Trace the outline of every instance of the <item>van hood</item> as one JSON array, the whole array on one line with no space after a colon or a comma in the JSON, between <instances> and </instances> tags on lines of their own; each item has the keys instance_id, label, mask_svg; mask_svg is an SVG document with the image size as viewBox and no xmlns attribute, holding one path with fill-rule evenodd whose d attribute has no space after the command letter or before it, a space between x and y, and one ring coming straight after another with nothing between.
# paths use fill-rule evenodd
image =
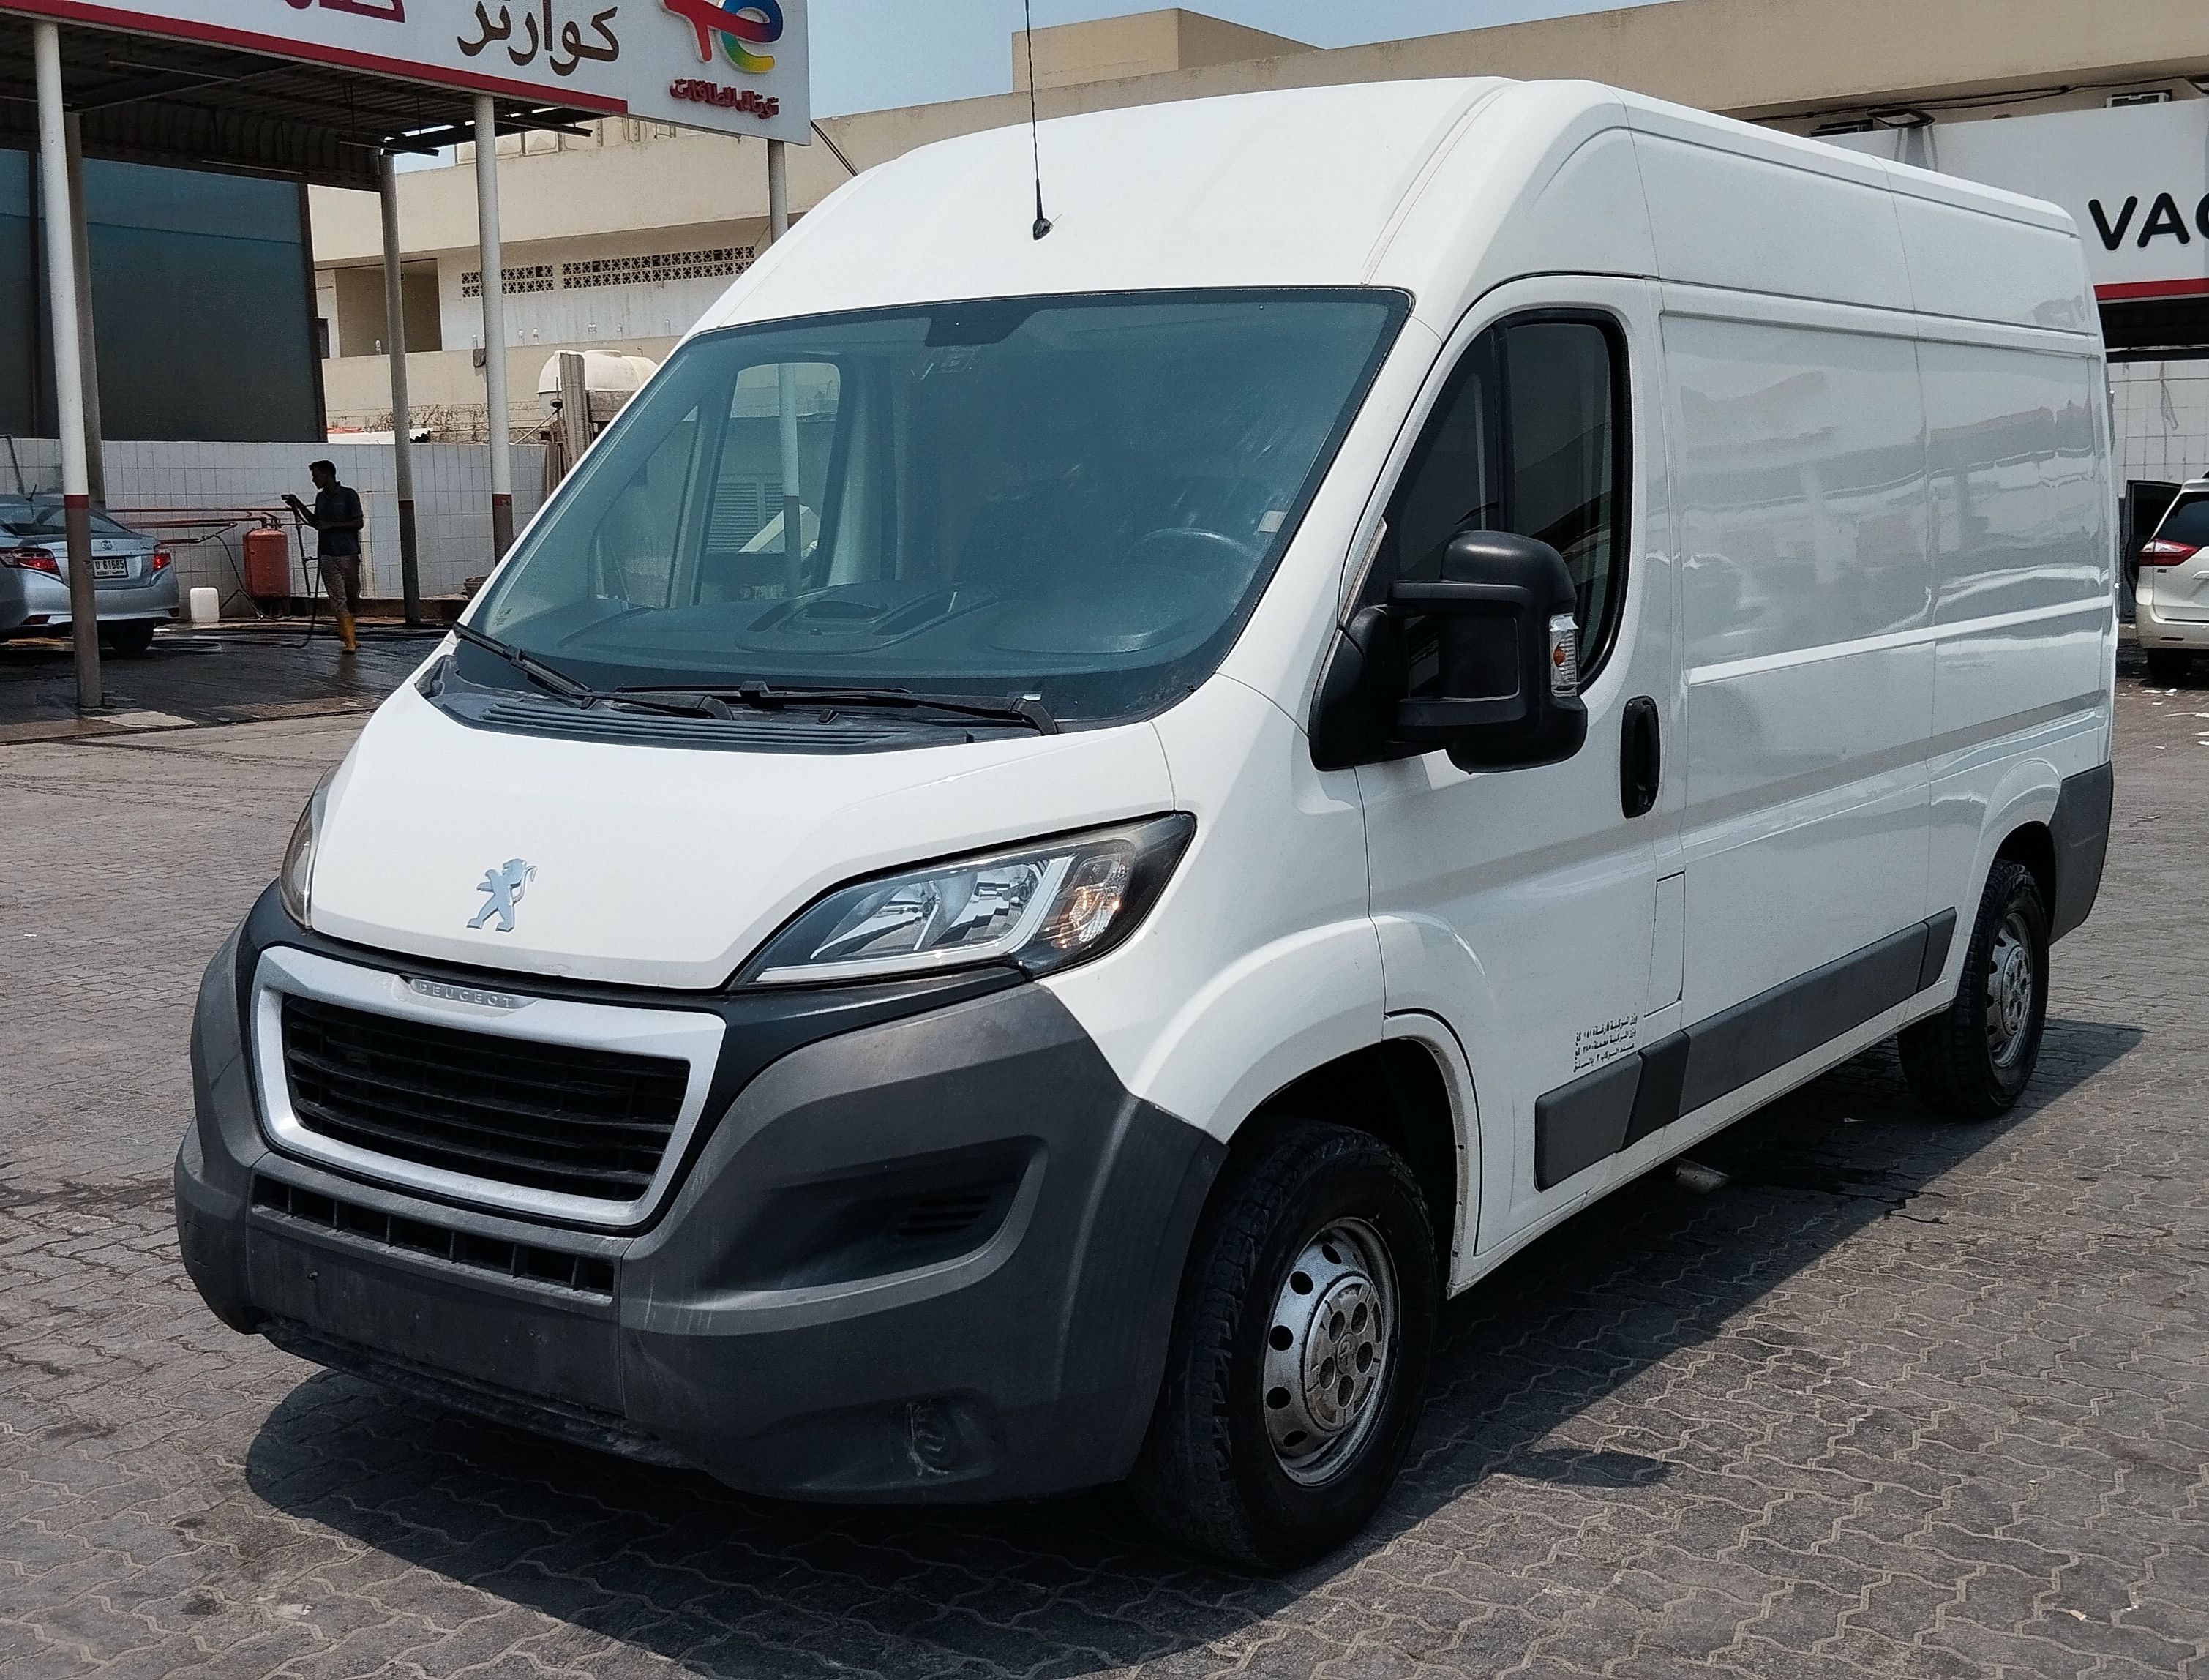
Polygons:
<instances>
[{"instance_id":1,"label":"van hood","mask_svg":"<svg viewBox=\"0 0 2209 1680\"><path fill-rule=\"evenodd\" d=\"M313 866L310 917L316 932L367 947L477 966L628 985L704 991L721 986L776 929L821 893L853 878L901 865L1171 810L1171 785L1157 732L1147 724L1056 735L852 754L748 753L576 742L468 727L442 714L406 684L378 710L330 788ZM468 925L493 899L485 881L503 872L523 877L509 932L495 913L479 929Z\"/></svg>"}]
</instances>

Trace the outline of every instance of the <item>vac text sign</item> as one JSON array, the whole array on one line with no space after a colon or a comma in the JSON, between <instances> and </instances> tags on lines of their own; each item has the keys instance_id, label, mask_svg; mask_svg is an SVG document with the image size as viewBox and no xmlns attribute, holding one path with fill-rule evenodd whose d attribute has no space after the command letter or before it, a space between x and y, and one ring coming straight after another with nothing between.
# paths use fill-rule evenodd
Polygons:
<instances>
[{"instance_id":1,"label":"vac text sign","mask_svg":"<svg viewBox=\"0 0 2209 1680\"><path fill-rule=\"evenodd\" d=\"M125 5L99 0L0 0L0 9L78 24L183 39L497 94L503 98L804 142L810 137L804 0L138 0Z\"/></svg>"}]
</instances>

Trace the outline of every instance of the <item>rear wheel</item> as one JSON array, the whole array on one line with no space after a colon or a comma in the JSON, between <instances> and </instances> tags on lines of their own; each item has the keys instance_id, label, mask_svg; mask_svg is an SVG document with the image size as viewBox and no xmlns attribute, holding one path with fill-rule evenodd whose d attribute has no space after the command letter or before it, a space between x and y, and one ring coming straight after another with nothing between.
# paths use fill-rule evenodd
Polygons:
<instances>
[{"instance_id":1,"label":"rear wheel","mask_svg":"<svg viewBox=\"0 0 2209 1680\"><path fill-rule=\"evenodd\" d=\"M1440 1291L1432 1224L1415 1178L1397 1153L1372 1136L1335 1125L1300 1121L1228 1168L1191 1251L1159 1402L1130 1486L1157 1526L1190 1548L1245 1566L1277 1569L1316 1558L1362 1528L1393 1484L1419 1417Z\"/></svg>"},{"instance_id":2,"label":"rear wheel","mask_svg":"<svg viewBox=\"0 0 2209 1680\"><path fill-rule=\"evenodd\" d=\"M104 627L100 633L102 642L119 658L141 658L150 651L154 639L155 626L153 623L141 621L123 623Z\"/></svg>"},{"instance_id":3,"label":"rear wheel","mask_svg":"<svg viewBox=\"0 0 2209 1680\"><path fill-rule=\"evenodd\" d=\"M1988 1118L2008 1110L2024 1092L2036 1064L2043 1028L2048 991L2048 914L2037 883L2024 865L2007 858L1995 861L1982 899L1955 999L1944 1012L1908 1028L1899 1037L1905 1075L1921 1102L1935 1112L1961 1118Z\"/></svg>"},{"instance_id":4,"label":"rear wheel","mask_svg":"<svg viewBox=\"0 0 2209 1680\"><path fill-rule=\"evenodd\" d=\"M2172 650L2148 650L2146 654L2148 682L2153 685L2165 687L2177 686L2184 681L2188 672L2192 655L2187 649Z\"/></svg>"}]
</instances>

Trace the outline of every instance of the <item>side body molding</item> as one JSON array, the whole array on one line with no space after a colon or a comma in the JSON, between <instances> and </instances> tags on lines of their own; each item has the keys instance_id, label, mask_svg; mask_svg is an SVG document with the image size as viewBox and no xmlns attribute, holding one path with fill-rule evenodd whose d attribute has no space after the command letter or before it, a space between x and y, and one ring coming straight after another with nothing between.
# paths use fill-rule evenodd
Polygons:
<instances>
[{"instance_id":1,"label":"side body molding","mask_svg":"<svg viewBox=\"0 0 2209 1680\"><path fill-rule=\"evenodd\" d=\"M1957 913L1949 909L1604 1065L1540 1097L1536 1101L1536 1183L1544 1190L1913 997L1938 982L1956 929Z\"/></svg>"}]
</instances>

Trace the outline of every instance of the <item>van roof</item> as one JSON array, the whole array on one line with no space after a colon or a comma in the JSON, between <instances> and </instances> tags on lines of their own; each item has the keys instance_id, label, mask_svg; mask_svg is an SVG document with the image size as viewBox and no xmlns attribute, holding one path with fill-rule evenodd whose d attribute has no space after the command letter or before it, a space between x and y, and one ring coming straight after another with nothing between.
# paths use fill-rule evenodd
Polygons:
<instances>
[{"instance_id":1,"label":"van roof","mask_svg":"<svg viewBox=\"0 0 2209 1680\"><path fill-rule=\"evenodd\" d=\"M1032 142L1024 124L918 148L845 184L740 278L700 327L972 297L1234 286L1395 286L1411 292L1429 324L1445 332L1474 296L1513 273L1568 271L1647 275L2092 334L2096 325L2074 228L2056 207L1594 83L1474 78L1313 87L1124 108L1048 120ZM1050 234L1032 238L1038 157Z\"/></svg>"}]
</instances>

